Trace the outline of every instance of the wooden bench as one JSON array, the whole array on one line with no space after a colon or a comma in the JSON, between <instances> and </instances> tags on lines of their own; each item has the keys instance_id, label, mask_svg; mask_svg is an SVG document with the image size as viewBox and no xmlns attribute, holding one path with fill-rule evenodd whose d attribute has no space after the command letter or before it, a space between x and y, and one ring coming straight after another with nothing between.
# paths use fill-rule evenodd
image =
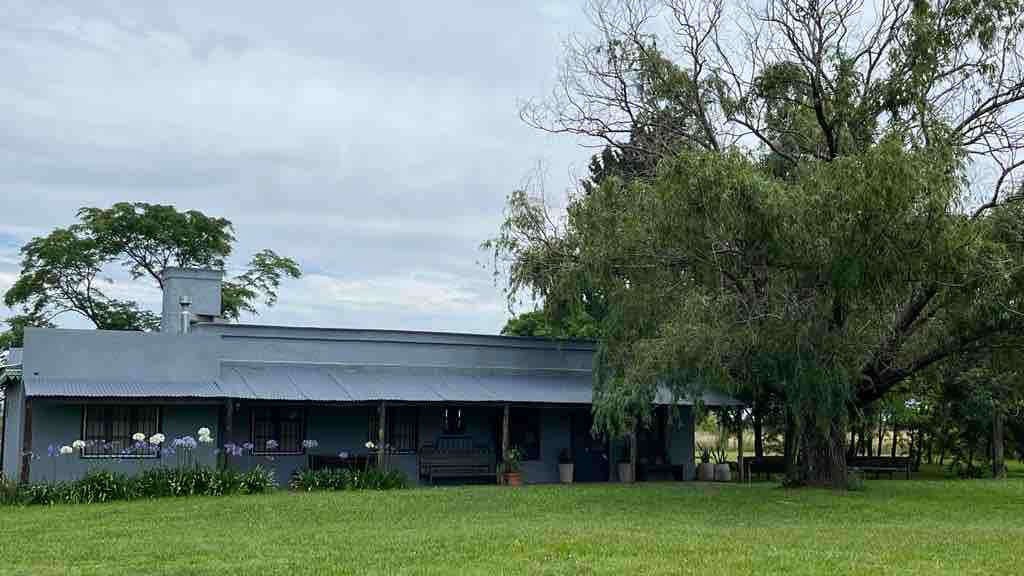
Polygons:
<instances>
[{"instance_id":1,"label":"wooden bench","mask_svg":"<svg viewBox=\"0 0 1024 576\"><path fill-rule=\"evenodd\" d=\"M888 473L890 480L896 472L904 475L906 479L910 480L913 459L909 456L901 457L867 457L859 456L848 459L847 464L848 468L857 469L866 473L874 473L876 479L883 473Z\"/></svg>"},{"instance_id":2,"label":"wooden bench","mask_svg":"<svg viewBox=\"0 0 1024 576\"><path fill-rule=\"evenodd\" d=\"M764 456L758 460L756 457L744 458L744 465L746 470L745 476L748 480L753 478L755 474L759 475L765 479L770 479L772 474L785 474L786 470L785 460L784 456Z\"/></svg>"},{"instance_id":3,"label":"wooden bench","mask_svg":"<svg viewBox=\"0 0 1024 576\"><path fill-rule=\"evenodd\" d=\"M425 444L419 450L419 475L433 485L439 479L484 479L490 481L497 481L494 453L487 447L475 445L471 436L440 436L435 444Z\"/></svg>"}]
</instances>

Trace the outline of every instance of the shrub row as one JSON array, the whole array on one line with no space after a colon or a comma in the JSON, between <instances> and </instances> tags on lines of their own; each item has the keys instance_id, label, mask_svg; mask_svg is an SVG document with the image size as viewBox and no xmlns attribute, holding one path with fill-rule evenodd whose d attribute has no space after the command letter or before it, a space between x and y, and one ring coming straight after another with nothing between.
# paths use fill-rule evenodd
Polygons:
<instances>
[{"instance_id":1,"label":"shrub row","mask_svg":"<svg viewBox=\"0 0 1024 576\"><path fill-rule=\"evenodd\" d=\"M241 472L233 470L214 470L203 468L157 468L145 471L133 477L101 470L92 471L76 481L60 482L15 483L0 476L0 505L46 505L62 503L85 503L119 501L152 498L209 495L256 494L271 490L275 485L273 474L268 470L258 467L248 472Z\"/></svg>"},{"instance_id":2,"label":"shrub row","mask_svg":"<svg viewBox=\"0 0 1024 576\"><path fill-rule=\"evenodd\" d=\"M363 470L342 468L343 469L330 469L314 470L302 469L293 474L289 484L290 488L297 491L334 490L381 490L402 489L407 487L405 476L399 472L394 470L386 472L371 468Z\"/></svg>"}]
</instances>

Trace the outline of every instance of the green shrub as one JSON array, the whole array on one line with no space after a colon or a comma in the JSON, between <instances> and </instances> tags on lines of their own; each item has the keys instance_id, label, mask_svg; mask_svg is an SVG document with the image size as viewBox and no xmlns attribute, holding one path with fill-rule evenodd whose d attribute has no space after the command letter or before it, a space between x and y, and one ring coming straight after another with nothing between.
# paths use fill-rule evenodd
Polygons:
<instances>
[{"instance_id":1,"label":"green shrub","mask_svg":"<svg viewBox=\"0 0 1024 576\"><path fill-rule=\"evenodd\" d=\"M406 488L407 484L405 477L402 473L394 470L385 473L371 468L366 470L356 469L349 469L299 470L292 477L289 483L290 489L298 491L333 490L385 490Z\"/></svg>"},{"instance_id":2,"label":"green shrub","mask_svg":"<svg viewBox=\"0 0 1024 576\"><path fill-rule=\"evenodd\" d=\"M0 474L0 505L14 505L20 503L21 497L18 483L11 479L9 479L4 475Z\"/></svg>"},{"instance_id":3,"label":"green shrub","mask_svg":"<svg viewBox=\"0 0 1024 576\"><path fill-rule=\"evenodd\" d=\"M258 465L254 469L245 473L241 477L241 487L244 494L254 494L263 493L271 490L276 487L276 483L273 472L265 469Z\"/></svg>"},{"instance_id":4,"label":"green shrub","mask_svg":"<svg viewBox=\"0 0 1024 576\"><path fill-rule=\"evenodd\" d=\"M124 475L116 474L103 470L95 470L89 472L81 479L68 483L63 498L63 502L74 503L94 503L133 499L136 495L134 482Z\"/></svg>"}]
</instances>

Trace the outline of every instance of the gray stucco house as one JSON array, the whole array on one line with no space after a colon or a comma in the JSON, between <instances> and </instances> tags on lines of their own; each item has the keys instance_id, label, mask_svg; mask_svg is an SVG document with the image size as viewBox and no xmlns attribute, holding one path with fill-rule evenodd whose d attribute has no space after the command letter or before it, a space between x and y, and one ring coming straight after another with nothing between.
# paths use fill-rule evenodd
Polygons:
<instances>
[{"instance_id":1,"label":"gray stucco house","mask_svg":"<svg viewBox=\"0 0 1024 576\"><path fill-rule=\"evenodd\" d=\"M423 454L448 446L473 449L496 464L503 444L518 446L527 454L522 468L527 482L557 482L559 453L564 449L574 455L576 481L616 480L616 462L626 445L622 439L598 439L590 435L593 343L497 336L379 330L302 328L224 323L219 318L221 272L212 270L170 269L166 270L161 333L50 329L27 329L23 349L9 351L0 372L6 400L3 416L2 471L8 478L35 480L76 477L98 467L130 473L149 466L174 465L174 458L157 449L123 455L134 433L194 436L200 427L210 428L218 445L252 443L253 456L230 459L230 466L272 466L282 484L299 468L331 461L341 454L349 458L372 457L367 441L390 446L389 466L403 471L411 481L424 481ZM656 405L655 428L637 433L636 462L680 465L684 478L693 478L694 428L692 405L679 405L676 419L668 418L668 405ZM48 447L70 444L78 438L89 442L89 449L49 462ZM224 465L226 456L198 448L194 456L208 465ZM728 398L705 396L708 405L730 403ZM317 447L303 446L303 440L317 440Z\"/></svg>"}]
</instances>

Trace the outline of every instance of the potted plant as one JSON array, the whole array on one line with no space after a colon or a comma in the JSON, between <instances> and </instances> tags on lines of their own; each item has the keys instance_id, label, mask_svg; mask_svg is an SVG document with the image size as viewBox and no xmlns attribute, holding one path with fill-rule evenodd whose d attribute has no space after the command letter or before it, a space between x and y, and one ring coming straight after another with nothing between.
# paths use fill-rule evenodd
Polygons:
<instances>
[{"instance_id":1,"label":"potted plant","mask_svg":"<svg viewBox=\"0 0 1024 576\"><path fill-rule=\"evenodd\" d=\"M500 465L500 471L504 484L517 487L522 485L522 476L520 466L522 455L521 451L516 447L511 447L504 452L502 461Z\"/></svg>"},{"instance_id":2,"label":"potted plant","mask_svg":"<svg viewBox=\"0 0 1024 576\"><path fill-rule=\"evenodd\" d=\"M570 451L566 447L560 450L558 458L559 468L559 475L561 483L572 483L574 478L574 465Z\"/></svg>"},{"instance_id":3,"label":"potted plant","mask_svg":"<svg viewBox=\"0 0 1024 576\"><path fill-rule=\"evenodd\" d=\"M697 448L700 461L697 470L697 476L699 481L713 481L715 476L714 471L714 466L711 462L711 451L708 447L701 444L697 444Z\"/></svg>"},{"instance_id":4,"label":"potted plant","mask_svg":"<svg viewBox=\"0 0 1024 576\"><path fill-rule=\"evenodd\" d=\"M714 468L713 475L715 481L724 482L729 482L731 479L731 472L729 463L724 448L719 447L711 453L714 461Z\"/></svg>"}]
</instances>

